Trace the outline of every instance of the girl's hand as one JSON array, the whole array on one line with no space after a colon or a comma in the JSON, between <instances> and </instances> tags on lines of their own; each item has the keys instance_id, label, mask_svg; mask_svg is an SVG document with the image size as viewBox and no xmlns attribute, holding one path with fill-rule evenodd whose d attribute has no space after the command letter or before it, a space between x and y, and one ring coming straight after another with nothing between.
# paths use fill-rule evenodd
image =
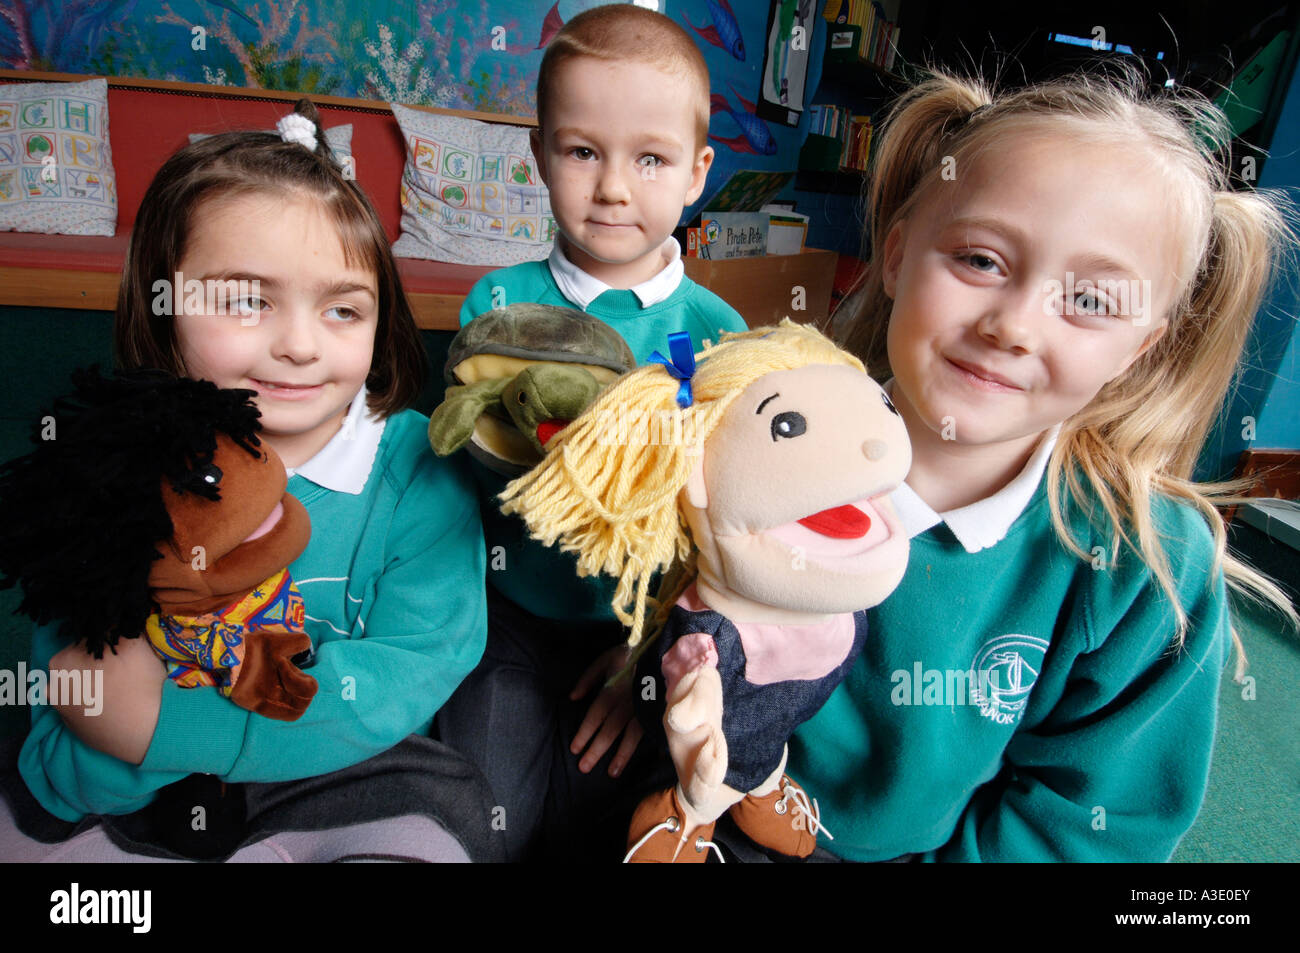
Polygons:
<instances>
[{"instance_id":1,"label":"girl's hand","mask_svg":"<svg viewBox=\"0 0 1300 953\"><path fill-rule=\"evenodd\" d=\"M76 681L81 685L81 703L73 706L61 691L55 706L68 729L88 746L131 764L141 764L148 750L157 724L166 672L162 662L145 637L121 639L116 647L117 655L106 649L103 659L96 659L79 644L63 649L51 658L49 668L52 685L62 676L64 686Z\"/></svg>"},{"instance_id":2,"label":"girl's hand","mask_svg":"<svg viewBox=\"0 0 1300 953\"><path fill-rule=\"evenodd\" d=\"M588 710L570 746L570 752L577 756L587 748L579 763L579 770L586 774L592 770L621 733L622 740L608 768L609 777L619 777L643 736L643 730L634 713L634 679L628 676L611 686L604 686ZM570 694L570 700L579 700L624 668L630 659L630 650L625 646L617 646L603 653L587 668Z\"/></svg>"}]
</instances>

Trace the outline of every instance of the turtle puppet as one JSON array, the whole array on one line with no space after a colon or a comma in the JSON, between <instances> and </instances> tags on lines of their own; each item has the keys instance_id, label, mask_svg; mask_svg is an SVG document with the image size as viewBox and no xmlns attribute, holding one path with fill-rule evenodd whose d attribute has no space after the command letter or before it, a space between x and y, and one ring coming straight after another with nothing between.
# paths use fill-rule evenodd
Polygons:
<instances>
[{"instance_id":1,"label":"turtle puppet","mask_svg":"<svg viewBox=\"0 0 1300 953\"><path fill-rule=\"evenodd\" d=\"M303 715L318 686L294 661L310 654L303 602L286 568L307 546L311 526L303 504L286 492L287 474L275 451L257 439L259 413L248 390L222 390L214 384L150 370L122 372L107 378L92 369L73 373L74 392L56 401L34 451L0 468L1 589L20 583L25 595L18 609L41 624L57 622L69 643L81 643L98 659L122 638L148 637L171 679L183 687L214 686L243 709L288 722Z\"/></svg>"},{"instance_id":2,"label":"turtle puppet","mask_svg":"<svg viewBox=\"0 0 1300 953\"><path fill-rule=\"evenodd\" d=\"M490 469L506 476L519 476L541 460L549 440L589 405L604 387L635 366L635 359L620 335L607 324L578 310L532 303L519 303L486 312L464 326L451 343L445 373L448 387L444 401L431 415L428 438L435 453L444 457L468 444L469 452Z\"/></svg>"}]
</instances>

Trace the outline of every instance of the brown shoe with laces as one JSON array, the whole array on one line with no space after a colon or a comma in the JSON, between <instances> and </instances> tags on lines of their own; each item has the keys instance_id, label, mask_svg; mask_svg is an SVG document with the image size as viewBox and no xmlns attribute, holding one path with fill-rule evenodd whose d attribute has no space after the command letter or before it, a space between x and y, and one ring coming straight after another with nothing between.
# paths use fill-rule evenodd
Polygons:
<instances>
[{"instance_id":1,"label":"brown shoe with laces","mask_svg":"<svg viewBox=\"0 0 1300 953\"><path fill-rule=\"evenodd\" d=\"M711 823L687 831L683 830L686 815L677 799L677 788L673 787L648 796L638 805L629 827L628 850L623 862L638 863L704 863L709 849L719 850L711 841L715 824Z\"/></svg>"},{"instance_id":2,"label":"brown shoe with laces","mask_svg":"<svg viewBox=\"0 0 1300 953\"><path fill-rule=\"evenodd\" d=\"M783 775L777 789L762 798L750 794L729 810L737 826L756 844L789 857L805 858L811 855L817 844L816 832L821 829L819 811L812 805L803 789L787 776Z\"/></svg>"}]
</instances>

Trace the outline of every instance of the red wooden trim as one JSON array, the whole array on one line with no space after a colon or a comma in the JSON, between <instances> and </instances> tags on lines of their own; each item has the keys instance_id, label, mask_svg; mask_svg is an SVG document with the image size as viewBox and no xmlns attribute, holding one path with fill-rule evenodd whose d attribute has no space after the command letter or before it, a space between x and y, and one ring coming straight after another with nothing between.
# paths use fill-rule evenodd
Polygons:
<instances>
[{"instance_id":1,"label":"red wooden trim","mask_svg":"<svg viewBox=\"0 0 1300 953\"><path fill-rule=\"evenodd\" d=\"M356 111L376 113L391 113L389 104L381 101L258 88L215 85L134 77L83 75L67 73L0 69L0 82L79 82L91 79L104 78L110 87L126 89L144 89L150 91L211 98L265 100L277 100L293 103L307 95L315 104ZM536 127L536 118L469 110L461 110L404 103L412 109L438 114L456 116L494 123Z\"/></svg>"}]
</instances>

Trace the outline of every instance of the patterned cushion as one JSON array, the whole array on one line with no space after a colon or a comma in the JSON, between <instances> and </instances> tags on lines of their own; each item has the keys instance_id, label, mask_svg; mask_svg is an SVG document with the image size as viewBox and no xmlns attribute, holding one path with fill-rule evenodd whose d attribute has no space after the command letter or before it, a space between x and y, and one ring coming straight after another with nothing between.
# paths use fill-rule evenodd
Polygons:
<instances>
[{"instance_id":1,"label":"patterned cushion","mask_svg":"<svg viewBox=\"0 0 1300 953\"><path fill-rule=\"evenodd\" d=\"M407 150L401 184L401 235L393 247L394 255L464 264L502 266L545 258L549 253L555 230L547 191L539 176L529 146L527 128L423 112L394 103L390 105L400 125Z\"/></svg>"},{"instance_id":2,"label":"patterned cushion","mask_svg":"<svg viewBox=\"0 0 1300 953\"><path fill-rule=\"evenodd\" d=\"M79 235L112 236L116 231L117 205L116 182L110 150L106 79L97 79L73 84L57 83L0 84L0 230Z\"/></svg>"}]
</instances>

